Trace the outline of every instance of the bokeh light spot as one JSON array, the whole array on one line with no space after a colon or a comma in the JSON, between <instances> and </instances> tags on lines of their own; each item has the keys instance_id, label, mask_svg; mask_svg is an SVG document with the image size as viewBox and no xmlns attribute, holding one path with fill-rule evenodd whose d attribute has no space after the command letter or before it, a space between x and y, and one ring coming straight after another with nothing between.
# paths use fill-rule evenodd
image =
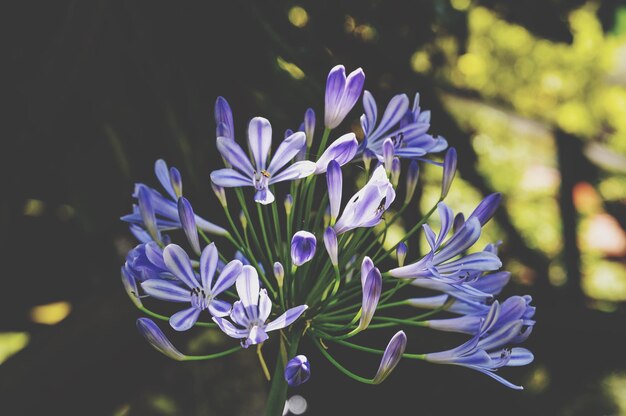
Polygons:
<instances>
[{"instance_id":1,"label":"bokeh light spot","mask_svg":"<svg viewBox=\"0 0 626 416\"><path fill-rule=\"evenodd\" d=\"M62 301L33 307L30 312L31 320L36 323L49 325L53 325L59 323L67 317L71 311L71 304L65 301Z\"/></svg>"}]
</instances>

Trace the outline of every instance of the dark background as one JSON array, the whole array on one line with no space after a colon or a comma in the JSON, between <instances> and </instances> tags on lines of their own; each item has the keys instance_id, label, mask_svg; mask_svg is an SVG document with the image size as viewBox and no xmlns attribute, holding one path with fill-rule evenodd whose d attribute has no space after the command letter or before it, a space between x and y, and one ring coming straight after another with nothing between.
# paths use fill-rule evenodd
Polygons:
<instances>
[{"instance_id":1,"label":"dark background","mask_svg":"<svg viewBox=\"0 0 626 416\"><path fill-rule=\"evenodd\" d=\"M463 49L468 37L466 13L445 0L425 2L348 1L286 2L205 2L95 1L19 2L3 7L4 127L0 162L0 252L3 267L0 296L0 332L29 334L28 346L0 365L0 413L8 415L58 414L71 415L201 415L258 414L263 405L266 386L252 350L213 362L176 363L152 350L134 329L139 314L128 300L119 281L119 268L133 240L119 217L130 210L132 185L136 180L155 185L153 161L161 156L181 170L195 209L224 224L220 209L208 185L209 172L221 165L214 143L213 102L218 95L226 96L234 109L238 137L249 118L258 115L270 118L277 132L298 126L306 107L313 106L321 119L325 76L332 66L341 62L350 70L360 66L366 71L366 87L385 100L397 91L421 92L423 107L433 110L433 130L444 135L459 151L461 176L483 195L494 190L476 168L476 155L465 132L445 107L440 94L455 89L432 73L414 73L408 62L414 51L444 35L456 39ZM547 279L550 258L524 241L504 208L495 219L511 254L536 276L531 283L514 281L507 293L532 293L538 308L536 329L528 343L537 360L528 368L506 370L505 376L529 386L523 393L512 391L471 370L404 362L382 386L363 386L341 375L315 351L303 346L313 363L313 379L296 392L308 399L309 414L532 415L618 415L620 407L605 385L607 376L626 372L624 303L614 302L610 312L599 310L582 290L572 189L581 180L595 183L599 169L583 156L579 140L551 125L558 150L561 183L557 197L563 227L561 259L568 274L567 284L556 287ZM584 2L548 1L507 2L486 0L472 3L493 10L504 20L526 27L535 37L566 45L573 41L565 16ZM57 325L44 325L31 318L31 308L60 301L71 303L71 314ZM201 349L227 342L218 336L172 335L175 343ZM348 366L361 374L373 374L378 364L367 355L345 354ZM618 2L602 2L596 14L605 32L613 29ZM346 29L346 15L377 30L374 41L355 35ZM297 4L308 11L308 22L302 29L289 22L288 11ZM428 351L433 344L425 332L411 338L409 349ZM277 57L297 65L307 76L298 81L278 64ZM606 204L606 209L624 226L624 204ZM430 59L434 69L445 64L445 58L434 54ZM480 92L462 90L456 94L480 100Z\"/></svg>"}]
</instances>

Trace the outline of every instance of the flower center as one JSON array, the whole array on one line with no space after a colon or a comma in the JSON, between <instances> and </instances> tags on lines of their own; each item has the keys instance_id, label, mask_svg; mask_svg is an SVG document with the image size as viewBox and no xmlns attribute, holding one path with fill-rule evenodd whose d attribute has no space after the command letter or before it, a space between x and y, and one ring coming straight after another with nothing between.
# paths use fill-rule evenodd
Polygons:
<instances>
[{"instance_id":1,"label":"flower center","mask_svg":"<svg viewBox=\"0 0 626 416\"><path fill-rule=\"evenodd\" d=\"M267 188L269 184L269 179L272 175L266 170L264 169L259 172L255 171L253 171L253 183L256 189L259 190Z\"/></svg>"},{"instance_id":2,"label":"flower center","mask_svg":"<svg viewBox=\"0 0 626 416\"><path fill-rule=\"evenodd\" d=\"M208 309L207 308L213 297L211 293L205 292L203 288L197 287L192 289L190 293L191 295L191 305L200 310Z\"/></svg>"}]
</instances>

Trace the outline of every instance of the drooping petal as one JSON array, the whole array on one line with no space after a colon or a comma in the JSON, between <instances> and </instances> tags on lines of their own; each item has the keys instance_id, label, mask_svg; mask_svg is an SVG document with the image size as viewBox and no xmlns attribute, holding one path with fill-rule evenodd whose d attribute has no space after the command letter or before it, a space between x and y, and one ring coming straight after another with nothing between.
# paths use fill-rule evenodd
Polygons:
<instances>
[{"instance_id":1,"label":"drooping petal","mask_svg":"<svg viewBox=\"0 0 626 416\"><path fill-rule=\"evenodd\" d=\"M211 288L211 292L215 295L219 294L230 288L237 280L242 271L243 265L241 261L234 259L224 266L217 279Z\"/></svg>"},{"instance_id":2,"label":"drooping petal","mask_svg":"<svg viewBox=\"0 0 626 416\"><path fill-rule=\"evenodd\" d=\"M137 327L139 331L153 348L172 359L179 361L185 360L186 356L173 346L173 345L167 338L157 325L151 320L147 318L139 318L136 323Z\"/></svg>"},{"instance_id":3,"label":"drooping petal","mask_svg":"<svg viewBox=\"0 0 626 416\"><path fill-rule=\"evenodd\" d=\"M269 204L273 202L274 202L275 198L272 192L267 188L263 188L256 191L254 197L255 202L265 205Z\"/></svg>"},{"instance_id":4,"label":"drooping petal","mask_svg":"<svg viewBox=\"0 0 626 416\"><path fill-rule=\"evenodd\" d=\"M274 154L267 170L272 175L277 173L284 166L292 160L305 144L306 140L306 135L302 132L295 132L284 140L281 143Z\"/></svg>"},{"instance_id":5,"label":"drooping petal","mask_svg":"<svg viewBox=\"0 0 626 416\"><path fill-rule=\"evenodd\" d=\"M300 266L312 259L316 251L316 239L314 235L306 231L298 231L293 236L291 242L291 255L292 261L295 266Z\"/></svg>"},{"instance_id":6,"label":"drooping petal","mask_svg":"<svg viewBox=\"0 0 626 416\"><path fill-rule=\"evenodd\" d=\"M342 191L342 174L340 166L338 162L332 159L328 164L326 174L328 194L329 202L330 206L331 224L334 224L339 214L341 205Z\"/></svg>"},{"instance_id":7,"label":"drooping petal","mask_svg":"<svg viewBox=\"0 0 626 416\"><path fill-rule=\"evenodd\" d=\"M210 243L212 244L207 245L202 252L200 259L200 272L202 287L206 290L210 290L216 269L219 256L215 243Z\"/></svg>"},{"instance_id":8,"label":"drooping petal","mask_svg":"<svg viewBox=\"0 0 626 416\"><path fill-rule=\"evenodd\" d=\"M330 161L334 160L341 166L351 161L354 157L358 148L358 143L354 133L349 133L342 136L329 145L329 147L325 150L316 163L316 167L315 174L319 174L325 172Z\"/></svg>"},{"instance_id":9,"label":"drooping petal","mask_svg":"<svg viewBox=\"0 0 626 416\"><path fill-rule=\"evenodd\" d=\"M309 161L300 161L293 164L276 175L272 175L269 179L269 184L272 184L280 182L308 177L315 172L316 163Z\"/></svg>"},{"instance_id":10,"label":"drooping petal","mask_svg":"<svg viewBox=\"0 0 626 416\"><path fill-rule=\"evenodd\" d=\"M237 170L230 168L223 168L211 172L210 176L213 183L222 187L232 187L249 186L253 186L254 184L250 176L245 176Z\"/></svg>"},{"instance_id":11,"label":"drooping petal","mask_svg":"<svg viewBox=\"0 0 626 416\"><path fill-rule=\"evenodd\" d=\"M198 287L199 283L196 278L189 258L186 252L179 246L175 244L170 244L164 248L163 253L164 262L171 273L184 283L191 289Z\"/></svg>"},{"instance_id":12,"label":"drooping petal","mask_svg":"<svg viewBox=\"0 0 626 416\"><path fill-rule=\"evenodd\" d=\"M241 339L246 338L248 334L247 330L235 327L232 323L225 319L219 317L213 316L213 320L225 334L233 338Z\"/></svg>"},{"instance_id":13,"label":"drooping petal","mask_svg":"<svg viewBox=\"0 0 626 416\"><path fill-rule=\"evenodd\" d=\"M194 306L191 307L176 313L170 317L169 324L170 322L171 327L177 331L185 331L191 328L196 323L198 318L201 311Z\"/></svg>"},{"instance_id":14,"label":"drooping petal","mask_svg":"<svg viewBox=\"0 0 626 416\"><path fill-rule=\"evenodd\" d=\"M250 122L248 128L248 140L249 148L258 171L266 169L266 163L272 140L272 128L270 123L267 119L260 117L255 117Z\"/></svg>"},{"instance_id":15,"label":"drooping petal","mask_svg":"<svg viewBox=\"0 0 626 416\"><path fill-rule=\"evenodd\" d=\"M174 302L190 302L191 298L189 290L179 286L169 281L160 279L150 279L141 283L141 287L148 295L158 299Z\"/></svg>"},{"instance_id":16,"label":"drooping petal","mask_svg":"<svg viewBox=\"0 0 626 416\"><path fill-rule=\"evenodd\" d=\"M231 304L225 301L217 299L212 299L208 306L209 311L212 316L221 317L225 317L230 313L231 309Z\"/></svg>"},{"instance_id":17,"label":"drooping petal","mask_svg":"<svg viewBox=\"0 0 626 416\"><path fill-rule=\"evenodd\" d=\"M195 216L191 205L185 197L180 197L178 200L178 210L182 228L192 248L198 256L200 253L200 243L195 221Z\"/></svg>"},{"instance_id":18,"label":"drooping petal","mask_svg":"<svg viewBox=\"0 0 626 416\"><path fill-rule=\"evenodd\" d=\"M287 311L273 321L268 324L265 329L267 333L268 332L284 328L290 325L297 319L301 316L308 307L307 305L302 305L287 310Z\"/></svg>"},{"instance_id":19,"label":"drooping petal","mask_svg":"<svg viewBox=\"0 0 626 416\"><path fill-rule=\"evenodd\" d=\"M405 351L407 342L407 337L403 331L399 331L392 337L385 350L378 369L373 381L374 384L379 384L387 378L396 367Z\"/></svg>"}]
</instances>

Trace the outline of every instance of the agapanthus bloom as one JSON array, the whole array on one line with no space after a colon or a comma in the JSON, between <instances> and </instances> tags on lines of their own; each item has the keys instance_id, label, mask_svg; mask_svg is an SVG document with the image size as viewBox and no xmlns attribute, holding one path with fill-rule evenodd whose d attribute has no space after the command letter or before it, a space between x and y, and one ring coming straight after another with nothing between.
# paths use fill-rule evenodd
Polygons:
<instances>
[{"instance_id":1,"label":"agapanthus bloom","mask_svg":"<svg viewBox=\"0 0 626 416\"><path fill-rule=\"evenodd\" d=\"M232 286L239 275L243 264L238 260L233 260L224 267L217 279L213 281L218 261L218 253L214 244L208 245L203 251L200 260L200 281L197 277L187 253L180 247L174 244L169 244L163 251L164 261L170 272L184 284L186 288L173 282L161 279L149 279L143 282L141 286L147 294L159 299L175 302L190 302L191 306L172 315L169 322L173 328L179 331L186 331L195 324L201 312L206 309L214 316L226 316L232 307L228 302L215 298Z\"/></svg>"},{"instance_id":2,"label":"agapanthus bloom","mask_svg":"<svg viewBox=\"0 0 626 416\"><path fill-rule=\"evenodd\" d=\"M308 381L311 375L311 370L309 361L305 355L299 355L289 360L285 368L284 376L288 383L292 387L296 387Z\"/></svg>"},{"instance_id":3,"label":"agapanthus bloom","mask_svg":"<svg viewBox=\"0 0 626 416\"><path fill-rule=\"evenodd\" d=\"M233 323L223 318L214 315L213 319L228 336L240 339L246 339L242 343L243 348L263 342L269 338L267 332L278 330L291 325L307 309L307 305L298 306L287 310L282 315L268 323L265 323L271 314L272 304L266 289L260 289L257 271L253 267L245 265L236 282L236 287L240 300L234 303L230 316Z\"/></svg>"},{"instance_id":4,"label":"agapanthus bloom","mask_svg":"<svg viewBox=\"0 0 626 416\"><path fill-rule=\"evenodd\" d=\"M316 167L314 163L309 161L301 161L285 167L295 156L305 144L306 140L305 134L301 132L294 133L281 142L268 164L269 154L272 142L272 128L270 123L266 118L256 117L250 121L248 129L248 145L252 158L252 162L240 146L231 138L225 137L217 137L217 143L218 149L222 156L233 167L212 171L211 180L219 186L228 187L253 186L256 190L254 198L257 203L268 204L274 202L274 195L269 189L270 185L283 181L306 177L314 173Z\"/></svg>"}]
</instances>

